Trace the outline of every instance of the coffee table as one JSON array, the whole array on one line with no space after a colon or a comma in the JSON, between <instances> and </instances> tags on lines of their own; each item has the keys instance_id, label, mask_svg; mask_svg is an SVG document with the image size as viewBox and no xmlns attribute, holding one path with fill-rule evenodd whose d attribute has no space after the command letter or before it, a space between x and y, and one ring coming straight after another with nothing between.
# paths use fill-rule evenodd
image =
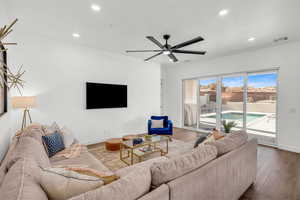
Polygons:
<instances>
[{"instance_id":1,"label":"coffee table","mask_svg":"<svg viewBox=\"0 0 300 200\"><path fill-rule=\"evenodd\" d=\"M138 162L141 162L144 156L158 152L160 152L160 156L165 156L168 152L168 147L169 137L156 135L153 135L152 137L148 139L142 138L143 142L139 144L135 145L133 145L133 140L122 141L120 145L120 160L124 162L125 164L129 165L133 165L134 163L134 156L138 157ZM163 142L167 145L164 147L160 146Z\"/></svg>"}]
</instances>

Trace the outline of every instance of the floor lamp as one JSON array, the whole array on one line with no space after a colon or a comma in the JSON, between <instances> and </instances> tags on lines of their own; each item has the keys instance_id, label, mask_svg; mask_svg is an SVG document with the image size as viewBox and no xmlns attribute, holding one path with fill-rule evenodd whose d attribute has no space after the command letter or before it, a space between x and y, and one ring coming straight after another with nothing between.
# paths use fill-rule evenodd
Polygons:
<instances>
[{"instance_id":1,"label":"floor lamp","mask_svg":"<svg viewBox=\"0 0 300 200\"><path fill-rule=\"evenodd\" d=\"M12 97L12 107L16 109L25 109L23 110L23 114L22 125L21 130L25 130L23 129L27 126L28 122L32 123L32 119L30 113L30 108L32 108L36 107L36 97L34 96L15 96L17 97Z\"/></svg>"}]
</instances>

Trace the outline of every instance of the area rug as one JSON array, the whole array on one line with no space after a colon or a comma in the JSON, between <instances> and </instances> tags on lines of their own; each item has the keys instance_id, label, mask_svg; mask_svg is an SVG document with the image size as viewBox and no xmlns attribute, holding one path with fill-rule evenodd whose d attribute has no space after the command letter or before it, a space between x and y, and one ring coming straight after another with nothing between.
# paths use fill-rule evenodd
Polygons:
<instances>
[{"instance_id":1,"label":"area rug","mask_svg":"<svg viewBox=\"0 0 300 200\"><path fill-rule=\"evenodd\" d=\"M107 151L104 144L100 144L95 147L91 148L89 148L89 152L92 154L99 160L108 168L112 171L116 171L117 170L129 166L124 163L124 162L120 160L120 152L118 151ZM185 153L193 148L193 143L189 143L178 140L173 139L169 144L169 153L166 155L170 157ZM144 161L152 158L160 156L160 153L153 153L155 154L146 155L148 156L144 157ZM137 163L138 161L136 157L134 157L134 163ZM165 144L164 143L161 144L163 148Z\"/></svg>"}]
</instances>

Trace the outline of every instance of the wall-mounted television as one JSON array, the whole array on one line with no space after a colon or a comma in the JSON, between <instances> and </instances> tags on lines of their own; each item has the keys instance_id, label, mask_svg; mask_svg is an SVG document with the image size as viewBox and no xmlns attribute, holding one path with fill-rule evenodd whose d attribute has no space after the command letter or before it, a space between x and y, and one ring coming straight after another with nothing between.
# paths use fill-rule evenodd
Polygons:
<instances>
[{"instance_id":1,"label":"wall-mounted television","mask_svg":"<svg viewBox=\"0 0 300 200\"><path fill-rule=\"evenodd\" d=\"M86 109L92 109L113 108L122 108L127 107L127 85L108 84L100 83L95 83L87 82L86 85Z\"/></svg>"}]
</instances>

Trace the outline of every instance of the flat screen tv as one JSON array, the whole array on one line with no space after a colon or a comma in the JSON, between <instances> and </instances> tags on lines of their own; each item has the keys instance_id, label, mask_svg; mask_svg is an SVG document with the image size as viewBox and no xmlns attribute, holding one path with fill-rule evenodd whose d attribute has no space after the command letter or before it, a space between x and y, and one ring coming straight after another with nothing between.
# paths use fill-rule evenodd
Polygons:
<instances>
[{"instance_id":1,"label":"flat screen tv","mask_svg":"<svg viewBox=\"0 0 300 200\"><path fill-rule=\"evenodd\" d=\"M95 83L87 82L86 85L86 109L91 109L112 108L122 108L127 107L127 85L106 84L100 83Z\"/></svg>"}]
</instances>

